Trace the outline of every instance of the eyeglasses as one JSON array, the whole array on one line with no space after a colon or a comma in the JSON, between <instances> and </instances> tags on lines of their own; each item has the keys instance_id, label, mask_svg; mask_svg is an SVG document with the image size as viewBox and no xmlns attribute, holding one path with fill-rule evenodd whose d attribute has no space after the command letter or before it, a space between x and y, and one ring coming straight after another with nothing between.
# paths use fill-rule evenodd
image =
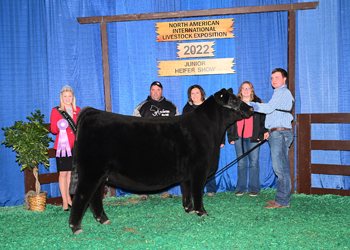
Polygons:
<instances>
[{"instance_id":1,"label":"eyeglasses","mask_svg":"<svg viewBox=\"0 0 350 250\"><path fill-rule=\"evenodd\" d=\"M242 90L251 90L251 88L242 88Z\"/></svg>"}]
</instances>

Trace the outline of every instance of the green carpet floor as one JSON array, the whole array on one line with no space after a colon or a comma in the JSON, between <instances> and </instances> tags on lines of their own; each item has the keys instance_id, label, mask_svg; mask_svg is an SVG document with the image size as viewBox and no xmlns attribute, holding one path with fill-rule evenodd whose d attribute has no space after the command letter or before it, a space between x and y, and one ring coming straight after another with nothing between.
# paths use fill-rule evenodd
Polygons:
<instances>
[{"instance_id":1,"label":"green carpet floor","mask_svg":"<svg viewBox=\"0 0 350 250\"><path fill-rule=\"evenodd\" d=\"M266 200L275 199L275 189L268 189L260 192L258 197L250 197L246 194L241 197L236 197L234 192L221 192L212 197L204 196L204 206L210 216L205 217L184 213L181 196L164 199L156 195L151 195L147 201L139 201L136 195L121 197L110 197L104 201L105 212L113 224L103 225L95 221L89 208L86 212L82 224L83 233L74 236L68 226L69 212L65 212L59 207L48 204L44 212L33 212L24 209L24 205L12 207L0 207L0 249L153 249L350 249L350 197L344 197L333 195L318 196L314 195L293 195L290 208L268 210L264 208Z\"/></svg>"}]
</instances>

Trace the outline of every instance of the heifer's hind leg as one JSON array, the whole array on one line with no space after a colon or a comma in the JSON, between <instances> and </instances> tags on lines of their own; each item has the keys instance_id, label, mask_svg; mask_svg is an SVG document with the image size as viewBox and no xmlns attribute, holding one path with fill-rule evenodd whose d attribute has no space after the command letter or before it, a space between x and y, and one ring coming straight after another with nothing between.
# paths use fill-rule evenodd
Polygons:
<instances>
[{"instance_id":1,"label":"heifer's hind leg","mask_svg":"<svg viewBox=\"0 0 350 250\"><path fill-rule=\"evenodd\" d=\"M185 181L187 182L183 182L180 184L181 188L182 195L183 205L184 208L187 213L195 213L192 201L191 190L191 182L189 181Z\"/></svg>"},{"instance_id":2,"label":"heifer's hind leg","mask_svg":"<svg viewBox=\"0 0 350 250\"><path fill-rule=\"evenodd\" d=\"M72 204L69 221L69 226L71 227L73 234L78 234L82 232L81 227L81 222L88 204L90 199L92 195L92 193L85 193L81 192L82 189L78 182L78 185L73 198Z\"/></svg>"},{"instance_id":3,"label":"heifer's hind leg","mask_svg":"<svg viewBox=\"0 0 350 250\"><path fill-rule=\"evenodd\" d=\"M101 181L97 179L91 179L83 178L86 176L79 176L78 183L76 191L74 195L71 211L69 220L69 224L74 234L78 234L82 232L81 227L81 222L83 218L86 209L90 201L95 194L96 190L97 190L101 183Z\"/></svg>"},{"instance_id":4,"label":"heifer's hind leg","mask_svg":"<svg viewBox=\"0 0 350 250\"><path fill-rule=\"evenodd\" d=\"M90 208L96 220L100 222L102 224L108 224L112 223L110 221L107 217L104 211L103 206L103 201L102 203L103 198L103 194L104 190L105 182L102 182L94 194L90 202Z\"/></svg>"}]
</instances>

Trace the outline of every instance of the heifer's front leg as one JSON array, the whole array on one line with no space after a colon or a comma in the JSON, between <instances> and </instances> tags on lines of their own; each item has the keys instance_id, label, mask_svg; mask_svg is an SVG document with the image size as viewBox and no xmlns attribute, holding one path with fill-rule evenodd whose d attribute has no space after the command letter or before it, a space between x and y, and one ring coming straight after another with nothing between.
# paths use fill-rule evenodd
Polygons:
<instances>
[{"instance_id":1,"label":"heifer's front leg","mask_svg":"<svg viewBox=\"0 0 350 250\"><path fill-rule=\"evenodd\" d=\"M189 181L185 181L187 182L183 182L180 184L181 188L183 204L183 206L186 212L191 214L195 212L193 206L191 192L190 186L191 188L191 182Z\"/></svg>"},{"instance_id":2,"label":"heifer's front leg","mask_svg":"<svg viewBox=\"0 0 350 250\"><path fill-rule=\"evenodd\" d=\"M193 183L192 190L192 194L194 202L194 209L198 216L208 216L208 215L203 205L203 194L205 183L204 181L204 183L198 180L197 180Z\"/></svg>"},{"instance_id":3,"label":"heifer's front leg","mask_svg":"<svg viewBox=\"0 0 350 250\"><path fill-rule=\"evenodd\" d=\"M96 220L100 222L102 224L110 224L111 222L106 215L103 208L103 204L102 199L103 201L103 195L105 183L105 181L100 184L100 185L97 189L92 198L90 202L90 208Z\"/></svg>"}]
</instances>

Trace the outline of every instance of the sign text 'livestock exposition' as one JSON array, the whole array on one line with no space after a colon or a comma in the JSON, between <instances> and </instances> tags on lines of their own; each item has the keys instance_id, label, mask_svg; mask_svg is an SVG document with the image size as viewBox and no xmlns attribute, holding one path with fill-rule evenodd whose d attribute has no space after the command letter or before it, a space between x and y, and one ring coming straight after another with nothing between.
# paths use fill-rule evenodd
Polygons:
<instances>
[{"instance_id":1,"label":"sign text 'livestock exposition'","mask_svg":"<svg viewBox=\"0 0 350 250\"><path fill-rule=\"evenodd\" d=\"M209 39L230 38L234 38L234 34L231 32L235 29L232 27L234 22L233 19L216 19L214 20L204 20L188 21L170 22L156 23L157 30L156 33L158 33L157 40L159 42L165 41L188 40Z\"/></svg>"}]
</instances>

